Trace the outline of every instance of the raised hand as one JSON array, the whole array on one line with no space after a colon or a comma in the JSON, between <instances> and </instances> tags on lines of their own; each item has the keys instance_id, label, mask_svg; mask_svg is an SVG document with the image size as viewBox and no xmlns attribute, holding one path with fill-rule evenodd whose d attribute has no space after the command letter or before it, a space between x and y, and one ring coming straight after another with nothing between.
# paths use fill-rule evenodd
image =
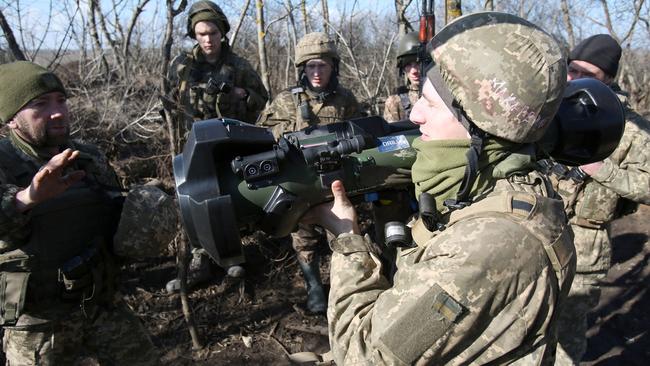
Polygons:
<instances>
[{"instance_id":1,"label":"raised hand","mask_svg":"<svg viewBox=\"0 0 650 366\"><path fill-rule=\"evenodd\" d=\"M79 155L79 151L70 149L66 149L49 160L34 177L29 187L17 193L16 198L16 207L19 212L23 212L32 208L38 204L61 194L74 184L79 181L85 176L85 172L80 170L74 171L64 174L65 168L71 164Z\"/></svg>"}]
</instances>

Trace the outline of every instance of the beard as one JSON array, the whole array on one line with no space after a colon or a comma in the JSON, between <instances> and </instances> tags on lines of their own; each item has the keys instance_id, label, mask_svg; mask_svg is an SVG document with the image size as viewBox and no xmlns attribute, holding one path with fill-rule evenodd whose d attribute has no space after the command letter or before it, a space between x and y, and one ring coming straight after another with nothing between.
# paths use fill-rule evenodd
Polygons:
<instances>
[{"instance_id":1,"label":"beard","mask_svg":"<svg viewBox=\"0 0 650 366\"><path fill-rule=\"evenodd\" d=\"M35 125L30 123L23 118L16 116L16 132L27 142L31 145L38 148L44 148L59 147L67 144L70 134L69 122L67 118L55 121L50 121L43 125Z\"/></svg>"}]
</instances>

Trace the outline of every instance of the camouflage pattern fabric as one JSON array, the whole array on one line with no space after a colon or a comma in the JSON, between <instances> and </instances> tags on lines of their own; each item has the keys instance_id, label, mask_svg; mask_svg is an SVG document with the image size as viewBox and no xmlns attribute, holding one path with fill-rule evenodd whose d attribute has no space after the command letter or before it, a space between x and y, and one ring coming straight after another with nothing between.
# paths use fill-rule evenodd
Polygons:
<instances>
[{"instance_id":1,"label":"camouflage pattern fabric","mask_svg":"<svg viewBox=\"0 0 650 366\"><path fill-rule=\"evenodd\" d=\"M383 117L386 121L390 122L394 122L409 118L409 116L404 109L400 94L392 94L386 99L384 107ZM410 102L411 108L416 103L419 98L419 91L418 87L411 84L409 84L408 94L408 98Z\"/></svg>"},{"instance_id":2,"label":"camouflage pattern fabric","mask_svg":"<svg viewBox=\"0 0 650 366\"><path fill-rule=\"evenodd\" d=\"M265 110L261 114L257 124L271 129L277 140L283 133L297 131L312 125L326 125L331 123L340 122L351 118L360 117L360 107L353 93L347 89L339 85L336 89L322 101L314 92L308 90L300 92L298 96L301 101L306 101L309 107L310 115L309 120L303 120L301 116L301 111L295 100L290 89L281 92Z\"/></svg>"},{"instance_id":3,"label":"camouflage pattern fabric","mask_svg":"<svg viewBox=\"0 0 650 366\"><path fill-rule=\"evenodd\" d=\"M308 264L312 262L316 258L318 245L322 241L326 234L317 230L313 225L308 225L300 223L299 222L297 231L291 233L292 241L292 246L297 255L299 261Z\"/></svg>"},{"instance_id":4,"label":"camouflage pattern fabric","mask_svg":"<svg viewBox=\"0 0 650 366\"><path fill-rule=\"evenodd\" d=\"M439 92L443 84L473 123L484 131L512 142L526 143L539 140L552 120L562 100L566 81L566 59L554 38L534 24L510 14L491 12L471 14L458 18L435 35L429 45L435 66L428 71L427 76ZM452 102L443 97L446 104L453 109Z\"/></svg>"},{"instance_id":5,"label":"camouflage pattern fabric","mask_svg":"<svg viewBox=\"0 0 650 366\"><path fill-rule=\"evenodd\" d=\"M113 250L116 255L135 258L159 257L163 251L175 236L179 217L178 207L173 198L154 186L144 186L132 187L125 200L118 227L114 237Z\"/></svg>"},{"instance_id":6,"label":"camouflage pattern fabric","mask_svg":"<svg viewBox=\"0 0 650 366\"><path fill-rule=\"evenodd\" d=\"M113 306L100 312L96 318L92 319L83 316L81 312L74 312L57 322L39 326L38 330L30 330L18 327L4 327L3 347L7 361L6 365L78 365L93 360L102 365L158 365L160 356L139 320L126 306L121 300L117 299Z\"/></svg>"},{"instance_id":7,"label":"camouflage pattern fabric","mask_svg":"<svg viewBox=\"0 0 650 366\"><path fill-rule=\"evenodd\" d=\"M137 318L125 308L118 296L111 302L110 298L99 301L81 302L65 302L55 296L34 304L28 294L24 311L17 320L16 327L4 326L3 344L8 365L50 365L54 364L69 365L75 364L73 358L88 353L106 364L151 365L157 364L158 356L156 351ZM15 210L15 193L29 185L34 173L46 161L34 155L25 147L17 147L6 138L0 144L14 148L19 157L12 162L12 167L6 167L4 159L0 159L0 253L26 245L31 235L31 211L21 214ZM67 146L79 150L80 154L70 169L83 169L92 184L99 184L98 188L119 187L116 176L104 157L95 146L73 141ZM103 277L102 289L94 289L98 298L100 293L108 293L112 285L112 266L103 259L91 271ZM28 173L17 177L10 173L21 167ZM43 284L31 283L27 291L33 288L50 288Z\"/></svg>"},{"instance_id":8,"label":"camouflage pattern fabric","mask_svg":"<svg viewBox=\"0 0 650 366\"><path fill-rule=\"evenodd\" d=\"M174 120L181 132L180 137L184 140L187 132L194 121L220 117L230 118L254 124L268 99L268 94L259 76L249 63L222 44L223 56L217 65L207 63L197 44L190 53L183 53L175 58L171 63L167 82L172 92ZM212 78L217 86L226 82L231 88L239 87L247 90L248 96L245 100L240 99L233 91L208 93L208 82Z\"/></svg>"},{"instance_id":9,"label":"camouflage pattern fabric","mask_svg":"<svg viewBox=\"0 0 650 366\"><path fill-rule=\"evenodd\" d=\"M17 181L15 177L9 176L7 167L1 166L5 163L0 163L0 253L4 252L27 240L30 234L29 228L30 218L30 212L19 214L15 208L15 197L17 192L28 186L31 181L32 176L26 176L21 181ZM68 147L81 151L76 163L86 162L84 169L97 183L109 187L119 187L116 174L108 164L105 156L99 152L96 146L76 141L71 141ZM39 157L34 156L32 151L15 148L14 144L7 138L0 143L10 145L18 151L21 161L15 161L15 164L23 164L25 171L37 171L46 161Z\"/></svg>"},{"instance_id":10,"label":"camouflage pattern fabric","mask_svg":"<svg viewBox=\"0 0 650 366\"><path fill-rule=\"evenodd\" d=\"M631 109L625 96L618 87L614 86L625 109L626 120L624 132L618 147L605 161L600 170L583 184L578 184L571 180L560 180L558 192L562 195L573 227L577 257L577 266L576 277L570 293L568 303L560 321L559 331L561 335L558 351L558 365L569 365L578 364L586 350L587 313L597 305L600 294L600 281L604 279L611 264L611 244L607 230L610 222L617 217L617 208L622 198L639 203L650 204L650 136L650 123Z\"/></svg>"},{"instance_id":11,"label":"camouflage pattern fabric","mask_svg":"<svg viewBox=\"0 0 650 366\"><path fill-rule=\"evenodd\" d=\"M561 202L549 197L544 177L534 171L526 176L517 176L497 181L494 191L484 199L517 192L536 193L534 216L526 213L508 215L498 212L486 212L461 219L443 231L430 232L427 241L416 239L417 247L397 251L397 271L392 285L381 275L382 265L378 256L367 249L360 236L351 236L347 243L333 247L331 286L328 311L330 342L335 362L340 365L382 364L401 365L486 364L553 365L556 337L554 316L568 291L575 266L571 236ZM568 261L559 277L544 246L554 243L566 249ZM461 213L469 207L454 212Z\"/></svg>"}]
</instances>

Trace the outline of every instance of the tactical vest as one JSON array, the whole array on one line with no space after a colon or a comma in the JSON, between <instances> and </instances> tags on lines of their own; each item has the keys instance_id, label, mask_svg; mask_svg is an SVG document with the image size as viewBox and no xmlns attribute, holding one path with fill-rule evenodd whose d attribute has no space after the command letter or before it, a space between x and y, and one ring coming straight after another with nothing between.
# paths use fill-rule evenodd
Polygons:
<instances>
[{"instance_id":1,"label":"tactical vest","mask_svg":"<svg viewBox=\"0 0 650 366\"><path fill-rule=\"evenodd\" d=\"M246 120L246 102L234 97L231 92L232 88L236 86L236 67L228 62L228 55L224 56L223 63L217 67L210 67L210 70L201 70L201 63L196 62L194 55L190 52L178 68L180 105L184 108L185 119L189 130L192 122L212 118L230 118L241 120Z\"/></svg>"},{"instance_id":2,"label":"tactical vest","mask_svg":"<svg viewBox=\"0 0 650 366\"><path fill-rule=\"evenodd\" d=\"M296 118L295 125L292 130L295 131L314 125L325 125L342 121L346 118L345 111L341 109L342 105L337 104L337 98L346 98L339 95L342 91L339 87L335 90L327 94L324 98L320 99L318 97L310 95L310 92L300 86L293 87L290 91L296 110Z\"/></svg>"},{"instance_id":3,"label":"tactical vest","mask_svg":"<svg viewBox=\"0 0 650 366\"><path fill-rule=\"evenodd\" d=\"M35 312L65 303L77 308L98 303L109 299L113 288L110 257L107 248L111 235L113 219L116 209L104 191L89 177L71 187L59 196L37 205L30 212L31 219L29 224L30 236L25 242L9 243L0 257L0 325L14 325L20 316L27 312ZM11 184L26 188L39 168L32 162L26 160L6 139L0 142L0 164ZM88 172L84 165L93 162L79 161L79 167Z\"/></svg>"},{"instance_id":4,"label":"tactical vest","mask_svg":"<svg viewBox=\"0 0 650 366\"><path fill-rule=\"evenodd\" d=\"M539 240L550 262L558 280L559 288L573 278L573 268L570 264L575 262L575 253L572 245L567 245L566 237L572 235L567 224L558 236L552 236L550 231L544 229L556 226L551 219L553 213L563 211L562 201L543 197L528 192L506 191L495 195L489 196L462 209L453 211L446 217L445 228L449 228L456 223L470 218L485 217L503 217L518 223L532 235ZM436 235L427 229L422 220L418 219L412 227L412 237L417 244L423 245Z\"/></svg>"},{"instance_id":5,"label":"tactical vest","mask_svg":"<svg viewBox=\"0 0 650 366\"><path fill-rule=\"evenodd\" d=\"M555 190L561 195L564 201L565 210L572 224L592 229L601 229L616 216L619 196L599 183L591 179L585 174L580 171L577 167L569 168L561 164L545 161L543 165L547 168L547 173Z\"/></svg>"},{"instance_id":6,"label":"tactical vest","mask_svg":"<svg viewBox=\"0 0 650 366\"><path fill-rule=\"evenodd\" d=\"M409 91L407 87L403 86L396 89L397 93L397 94L400 100L401 107L404 112L404 118L408 118L410 116L411 108L412 110L412 105L409 96Z\"/></svg>"}]
</instances>

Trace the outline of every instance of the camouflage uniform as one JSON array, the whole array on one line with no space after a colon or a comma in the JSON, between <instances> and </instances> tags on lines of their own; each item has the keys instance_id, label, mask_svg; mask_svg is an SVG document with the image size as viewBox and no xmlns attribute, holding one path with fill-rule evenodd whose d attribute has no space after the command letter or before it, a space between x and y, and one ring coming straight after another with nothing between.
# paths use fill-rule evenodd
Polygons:
<instances>
[{"instance_id":1,"label":"camouflage uniform","mask_svg":"<svg viewBox=\"0 0 650 366\"><path fill-rule=\"evenodd\" d=\"M323 96L304 87L298 86L285 90L278 94L270 105L263 111L257 124L272 129L274 135L277 139L285 132L297 131L313 125L325 125L346 120L360 116L360 108L354 95L350 90L338 85L335 90ZM303 118L300 108L301 103L307 103L309 113L308 118Z\"/></svg>"},{"instance_id":2,"label":"camouflage uniform","mask_svg":"<svg viewBox=\"0 0 650 366\"><path fill-rule=\"evenodd\" d=\"M410 118L409 114L412 107L417 101L419 98L419 90L417 86L410 84L408 87L399 88L397 94L393 94L388 97L385 102L383 116L384 119L389 122L394 122Z\"/></svg>"},{"instance_id":3,"label":"camouflage uniform","mask_svg":"<svg viewBox=\"0 0 650 366\"><path fill-rule=\"evenodd\" d=\"M222 44L222 55L218 64L214 65L207 62L199 46L195 45L191 52L181 54L172 61L167 81L172 91L172 98L174 102L174 121L183 132L178 135L184 139L192 123L196 121L213 118L230 118L251 123L256 121L260 112L264 107L268 98L268 93L264 87L259 76L247 61L233 53L226 44ZM238 87L245 89L249 96L244 100L240 99L232 90L225 92L213 91L209 94L208 82L211 78L215 81L215 85L225 83L231 88Z\"/></svg>"},{"instance_id":4,"label":"camouflage uniform","mask_svg":"<svg viewBox=\"0 0 650 366\"><path fill-rule=\"evenodd\" d=\"M360 108L354 94L349 90L337 84L334 90L317 93L304 84L285 90L278 94L272 102L261 114L257 124L271 129L276 139L286 132L298 131L309 126L324 125L342 121L360 116ZM312 226L300 224L297 232L292 233L293 246L302 262L309 263L314 260L315 251L319 242L323 235ZM335 48L331 48L329 41L324 48L307 48L303 45L317 44L328 37L320 33L316 32L307 35L302 39L296 51L296 61L305 62L310 58L316 58L323 56L338 58ZM300 50L305 48L309 51L301 53ZM336 77L333 71L332 78Z\"/></svg>"},{"instance_id":5,"label":"camouflage uniform","mask_svg":"<svg viewBox=\"0 0 650 366\"><path fill-rule=\"evenodd\" d=\"M489 212L462 219L442 231L436 231L421 239L412 231L418 248L400 250L397 255L397 269L392 287L383 275L381 261L376 254L358 248L366 245L359 236L349 236L350 243L332 244L331 283L328 312L330 341L335 361L341 365L366 364L485 364L490 362L508 364L531 352L526 361L520 359L519 364L552 364L555 345L552 318L562 297L567 294L572 268L569 264L560 272L554 270L546 251L551 246L572 254L571 236L566 227L561 201L547 197L540 174L532 173L527 176L498 181L491 196L503 200L505 193L534 192L539 215L533 220L527 211L505 213ZM453 213L463 216L471 207Z\"/></svg>"},{"instance_id":6,"label":"camouflage uniform","mask_svg":"<svg viewBox=\"0 0 650 366\"><path fill-rule=\"evenodd\" d=\"M560 176L553 176L558 186L558 191L563 197L574 233L577 256L577 269L575 278L565 309L560 316L558 359L558 364L565 365L578 364L586 350L587 315L598 303L601 291L600 285L611 265L611 246L608 231L610 222L616 218L623 199L650 205L650 134L650 123L630 108L626 96L621 93L619 87L613 86L625 108L626 121L624 132L619 144L598 172L582 181L578 181Z\"/></svg>"},{"instance_id":7,"label":"camouflage uniform","mask_svg":"<svg viewBox=\"0 0 650 366\"><path fill-rule=\"evenodd\" d=\"M127 310L121 298L113 292L114 268L108 234L119 211L110 198L119 186L114 173L103 156L94 146L71 142L69 147L81 151L72 168L86 171L86 177L61 195L42 203L25 213L18 213L15 208L16 193L29 185L33 176L49 158L40 155L12 132L11 137L0 141L3 156L0 160L0 261L3 270L1 278L2 297L1 310L4 332L3 345L8 365L36 364L41 365L70 364L82 357L95 357L103 364L155 365L158 361L158 353L138 319ZM89 226L95 227L93 232L84 229Z\"/></svg>"},{"instance_id":8,"label":"camouflage uniform","mask_svg":"<svg viewBox=\"0 0 650 366\"><path fill-rule=\"evenodd\" d=\"M413 62L417 62L420 45L418 32L409 32L400 39L397 50L397 62L398 76L406 80L406 86L401 86L396 89L395 94L388 96L385 102L383 117L387 122L393 122L408 119L411 109L420 97L419 86L412 84L410 79L405 73L405 69L408 64ZM426 64L431 61L427 56Z\"/></svg>"},{"instance_id":9,"label":"camouflage uniform","mask_svg":"<svg viewBox=\"0 0 650 366\"><path fill-rule=\"evenodd\" d=\"M438 207L438 219L433 222L434 212L424 212L411 228L416 247L399 249L393 285L381 275L382 267L373 245L358 235L342 234L332 243L331 286L328 312L330 343L336 364L444 365L484 364L553 365L556 345L556 317L569 290L575 269L575 252L570 228L561 201L544 175L534 170L534 150L531 144L540 139L559 107L566 81L566 65L560 47L552 37L531 23L510 14L484 12L459 18L442 29L430 42L435 65L427 74L428 80L446 105L472 137L466 140L437 139L413 142L418 154L412 170L416 191L421 190L420 207ZM417 106L419 122L426 124L436 109L420 102Z\"/></svg>"}]
</instances>

